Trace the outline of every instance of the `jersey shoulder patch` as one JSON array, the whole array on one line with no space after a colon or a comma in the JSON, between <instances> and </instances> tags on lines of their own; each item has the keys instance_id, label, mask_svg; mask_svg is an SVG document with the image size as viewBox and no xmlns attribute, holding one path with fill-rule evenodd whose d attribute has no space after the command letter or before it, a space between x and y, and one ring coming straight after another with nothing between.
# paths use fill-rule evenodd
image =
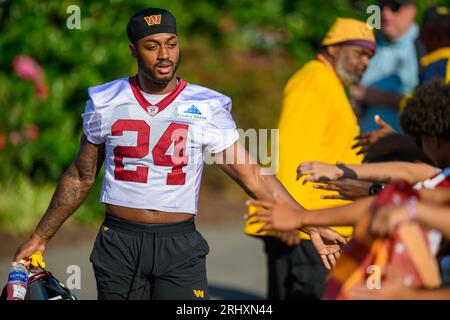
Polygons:
<instances>
[{"instance_id":1,"label":"jersey shoulder patch","mask_svg":"<svg viewBox=\"0 0 450 320\"><path fill-rule=\"evenodd\" d=\"M237 128L231 114L232 106L232 102L230 98L218 92L208 88L193 84L189 84L184 90L182 99L186 101L195 101L206 104L208 109L207 112L208 115L206 121L211 125L218 128Z\"/></svg>"}]
</instances>

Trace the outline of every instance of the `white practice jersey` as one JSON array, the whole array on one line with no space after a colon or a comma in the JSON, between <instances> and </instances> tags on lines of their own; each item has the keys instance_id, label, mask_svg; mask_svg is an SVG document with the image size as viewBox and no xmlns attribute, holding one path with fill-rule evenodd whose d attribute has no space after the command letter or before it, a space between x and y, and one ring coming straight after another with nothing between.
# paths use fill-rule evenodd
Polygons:
<instances>
[{"instance_id":1,"label":"white practice jersey","mask_svg":"<svg viewBox=\"0 0 450 320\"><path fill-rule=\"evenodd\" d=\"M105 143L105 174L100 198L101 202L125 207L149 209L171 212L184 212L196 214L205 151L212 153L221 152L236 142L239 137L231 113L232 104L230 98L207 88L187 83L180 79L176 89L153 106L138 88L136 77L118 79L106 84L89 88L90 99L83 115L83 130L88 140L95 144Z\"/></svg>"}]
</instances>

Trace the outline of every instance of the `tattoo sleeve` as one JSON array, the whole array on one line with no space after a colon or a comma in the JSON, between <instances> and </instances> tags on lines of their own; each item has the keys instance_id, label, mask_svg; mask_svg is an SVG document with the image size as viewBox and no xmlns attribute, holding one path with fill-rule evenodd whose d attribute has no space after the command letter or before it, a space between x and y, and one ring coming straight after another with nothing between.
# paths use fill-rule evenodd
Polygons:
<instances>
[{"instance_id":1,"label":"tattoo sleeve","mask_svg":"<svg viewBox=\"0 0 450 320\"><path fill-rule=\"evenodd\" d=\"M51 239L60 227L81 205L87 197L93 185L103 163L104 159L104 144L100 145L95 145L89 142L83 134L81 139L79 152L75 160L64 173L60 179L47 210L35 230L35 234L46 240Z\"/></svg>"}]
</instances>

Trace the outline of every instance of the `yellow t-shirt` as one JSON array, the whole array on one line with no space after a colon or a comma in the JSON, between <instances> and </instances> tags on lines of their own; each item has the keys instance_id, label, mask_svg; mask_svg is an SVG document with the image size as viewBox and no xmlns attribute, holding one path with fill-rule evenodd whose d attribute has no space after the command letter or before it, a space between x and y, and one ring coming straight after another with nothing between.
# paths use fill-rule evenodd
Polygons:
<instances>
[{"instance_id":1,"label":"yellow t-shirt","mask_svg":"<svg viewBox=\"0 0 450 320\"><path fill-rule=\"evenodd\" d=\"M334 164L338 161L349 164L359 164L362 160L362 155L358 156L351 146L355 143L354 139L359 133L359 128L356 117L345 93L344 86L336 75L332 67L320 61L315 60L309 62L292 76L285 87L281 117L279 121L279 161L277 177L296 200L307 209L312 210L343 205L350 201L320 199L321 195L333 194L332 191L319 190L312 187L313 183L302 184L302 179L296 182L296 172L298 165L302 162L316 160ZM352 227L333 227L344 236L350 236L352 232ZM247 234L256 235L257 225L247 225L244 230Z\"/></svg>"}]
</instances>

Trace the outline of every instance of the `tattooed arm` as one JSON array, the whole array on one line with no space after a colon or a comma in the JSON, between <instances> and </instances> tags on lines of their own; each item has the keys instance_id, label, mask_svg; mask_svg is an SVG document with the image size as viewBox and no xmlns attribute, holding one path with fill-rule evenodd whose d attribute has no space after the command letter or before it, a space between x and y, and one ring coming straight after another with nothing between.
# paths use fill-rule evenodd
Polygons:
<instances>
[{"instance_id":1,"label":"tattooed arm","mask_svg":"<svg viewBox=\"0 0 450 320\"><path fill-rule=\"evenodd\" d=\"M63 174L58 184L48 208L29 240L24 243L17 251L13 261L13 266L22 259L26 259L36 251L44 251L47 243L55 234L64 222L77 210L87 197L93 185L102 165L104 158L104 144L96 145L89 142L83 134L80 143L80 148L76 159Z\"/></svg>"}]
</instances>

